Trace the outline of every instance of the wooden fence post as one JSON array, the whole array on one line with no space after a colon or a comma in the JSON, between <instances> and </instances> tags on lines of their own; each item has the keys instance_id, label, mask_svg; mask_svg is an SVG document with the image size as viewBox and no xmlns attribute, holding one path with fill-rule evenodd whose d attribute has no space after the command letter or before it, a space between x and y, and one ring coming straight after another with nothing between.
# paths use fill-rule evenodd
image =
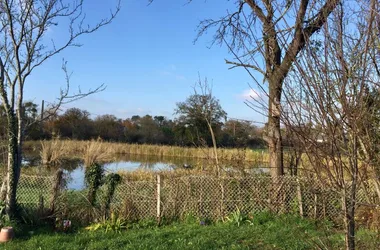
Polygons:
<instances>
[{"instance_id":1,"label":"wooden fence post","mask_svg":"<svg viewBox=\"0 0 380 250\"><path fill-rule=\"evenodd\" d=\"M314 195L314 204L315 202L314 211L314 219L317 219L318 213L318 196L316 192Z\"/></svg>"},{"instance_id":2,"label":"wooden fence post","mask_svg":"<svg viewBox=\"0 0 380 250\"><path fill-rule=\"evenodd\" d=\"M158 224L160 224L161 214L161 180L160 175L157 175L157 191L156 195L157 205L157 220Z\"/></svg>"},{"instance_id":3,"label":"wooden fence post","mask_svg":"<svg viewBox=\"0 0 380 250\"><path fill-rule=\"evenodd\" d=\"M304 215L303 205L302 194L301 185L298 177L296 177L297 185L297 195L299 210L300 216L303 217Z\"/></svg>"},{"instance_id":4,"label":"wooden fence post","mask_svg":"<svg viewBox=\"0 0 380 250\"><path fill-rule=\"evenodd\" d=\"M54 214L56 201L59 195L61 187L63 175L63 170L61 169L59 169L56 173L53 181L52 194L50 202L50 212Z\"/></svg>"}]
</instances>

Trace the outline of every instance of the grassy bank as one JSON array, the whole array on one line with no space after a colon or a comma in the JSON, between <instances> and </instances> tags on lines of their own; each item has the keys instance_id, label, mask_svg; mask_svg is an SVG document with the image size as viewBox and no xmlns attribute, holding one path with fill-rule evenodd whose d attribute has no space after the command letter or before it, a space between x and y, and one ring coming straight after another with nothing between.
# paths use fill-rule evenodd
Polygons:
<instances>
[{"instance_id":1,"label":"grassy bank","mask_svg":"<svg viewBox=\"0 0 380 250\"><path fill-rule=\"evenodd\" d=\"M140 224L118 233L101 231L89 232L82 229L71 233L54 233L48 230L24 230L17 239L12 242L0 245L0 249L100 249L344 249L344 238L342 234L325 225L318 225L314 222L296 217L283 215L276 217L264 213L256 216L250 223L244 223L239 226L233 223L219 223L212 225L201 226L198 221L159 227ZM374 234L366 233L359 233L357 242L359 249L378 249L379 240Z\"/></svg>"},{"instance_id":2,"label":"grassy bank","mask_svg":"<svg viewBox=\"0 0 380 250\"><path fill-rule=\"evenodd\" d=\"M64 140L40 141L31 141L25 142L24 147L29 150L41 151L42 160L46 159L46 162L57 161L62 157L79 156L84 156L85 160L91 162L95 161L110 160L116 155L124 154L141 155L148 155L164 157L185 157L201 159L214 159L212 148L200 148L171 146L157 145L137 144L115 143L98 141L86 141ZM269 157L265 150L256 151L249 149L229 149L219 148L217 151L219 160L242 162L246 161L259 163L268 162Z\"/></svg>"}]
</instances>

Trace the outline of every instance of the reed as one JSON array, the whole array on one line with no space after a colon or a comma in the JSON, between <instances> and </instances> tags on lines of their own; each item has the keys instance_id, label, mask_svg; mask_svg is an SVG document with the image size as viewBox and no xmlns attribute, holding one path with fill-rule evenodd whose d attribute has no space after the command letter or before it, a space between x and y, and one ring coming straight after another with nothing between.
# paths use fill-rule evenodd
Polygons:
<instances>
[{"instance_id":1,"label":"reed","mask_svg":"<svg viewBox=\"0 0 380 250\"><path fill-rule=\"evenodd\" d=\"M103 144L105 143L99 140L96 141L94 140L91 141L89 141L85 142L83 155L84 165L86 166L90 166L96 163L99 163L108 161L112 160L113 156L111 155L113 155L110 148Z\"/></svg>"},{"instance_id":2,"label":"reed","mask_svg":"<svg viewBox=\"0 0 380 250\"><path fill-rule=\"evenodd\" d=\"M176 169L175 171L167 170L156 171L138 170L130 171L122 170L118 171L118 174L122 177L123 181L148 181L155 180L157 175L160 175L162 178L167 179L182 177L195 176L205 177L206 176L216 176L216 173L212 170L202 170L198 168L195 168L190 170L186 169Z\"/></svg>"},{"instance_id":3,"label":"reed","mask_svg":"<svg viewBox=\"0 0 380 250\"><path fill-rule=\"evenodd\" d=\"M56 140L46 141L41 141L41 147L40 154L41 160L43 165L56 165L60 164L63 159L67 156L67 151L64 144L62 141L55 139Z\"/></svg>"},{"instance_id":4,"label":"reed","mask_svg":"<svg viewBox=\"0 0 380 250\"><path fill-rule=\"evenodd\" d=\"M201 159L213 159L213 152L212 148L181 147L175 146L154 145L142 144L113 143L109 142L104 142L100 140L87 141L65 140L59 140L55 139L55 140L41 142L41 157L44 150L48 150L52 156L52 151L58 151L64 149L64 154L57 152L57 157L64 156L87 158L91 161L91 157L97 157L100 159L111 158L119 154L143 155L147 155L167 157L185 157ZM265 163L269 161L269 156L266 150L256 151L249 149L235 149L217 148L218 155L221 160L226 160L228 161L235 160L237 155L244 154L244 160L248 162L256 162ZM29 142L27 147L33 147ZM46 155L48 160L50 155ZM97 154L101 154L98 157Z\"/></svg>"}]
</instances>

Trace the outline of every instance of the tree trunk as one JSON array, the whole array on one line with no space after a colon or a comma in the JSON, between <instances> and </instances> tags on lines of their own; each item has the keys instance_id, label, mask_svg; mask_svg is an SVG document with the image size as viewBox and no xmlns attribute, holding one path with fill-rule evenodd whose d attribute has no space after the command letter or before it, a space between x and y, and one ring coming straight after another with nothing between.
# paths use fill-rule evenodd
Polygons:
<instances>
[{"instance_id":1,"label":"tree trunk","mask_svg":"<svg viewBox=\"0 0 380 250\"><path fill-rule=\"evenodd\" d=\"M213 160L214 160L216 165L217 171L218 176L220 176L220 168L218 158L217 150L217 146L215 136L213 129L211 125L211 123L207 118L206 121L211 135L213 146L213 156L214 154Z\"/></svg>"},{"instance_id":2,"label":"tree trunk","mask_svg":"<svg viewBox=\"0 0 380 250\"><path fill-rule=\"evenodd\" d=\"M276 177L280 176L284 174L283 163L282 136L281 138L280 121L281 107L280 103L281 97L281 82L274 80L269 80L269 103L268 126L268 132L266 140L268 144L269 148L269 154L270 160L269 164L270 172L272 177Z\"/></svg>"},{"instance_id":3,"label":"tree trunk","mask_svg":"<svg viewBox=\"0 0 380 250\"><path fill-rule=\"evenodd\" d=\"M352 140L350 147L352 148L352 157L349 162L350 169L351 185L348 189L346 186L343 189L343 200L344 216L344 220L346 235L346 250L355 250L355 218L356 196L358 180L358 172L359 168L358 163L358 142L356 134L354 134Z\"/></svg>"},{"instance_id":4,"label":"tree trunk","mask_svg":"<svg viewBox=\"0 0 380 250\"><path fill-rule=\"evenodd\" d=\"M19 163L17 135L17 124L15 115L13 113L8 115L8 155L7 178L7 184L6 201L5 199L6 207L6 212L9 216L13 217L15 215L16 205L16 193L19 175Z\"/></svg>"},{"instance_id":5,"label":"tree trunk","mask_svg":"<svg viewBox=\"0 0 380 250\"><path fill-rule=\"evenodd\" d=\"M344 213L345 238L346 248L348 250L355 250L355 218L354 220L355 212L355 200L352 200L353 197L355 197L353 190L350 190L350 198L346 197L348 196L345 188L344 187L343 193L342 202ZM356 187L353 188L356 189Z\"/></svg>"},{"instance_id":6,"label":"tree trunk","mask_svg":"<svg viewBox=\"0 0 380 250\"><path fill-rule=\"evenodd\" d=\"M18 104L17 119L17 161L18 167L16 170L16 176L18 181L19 179L21 170L22 160L22 148L24 137L24 122L23 118L25 117L23 104L22 103L22 94L19 94ZM19 91L22 92L22 91L23 90Z\"/></svg>"}]
</instances>

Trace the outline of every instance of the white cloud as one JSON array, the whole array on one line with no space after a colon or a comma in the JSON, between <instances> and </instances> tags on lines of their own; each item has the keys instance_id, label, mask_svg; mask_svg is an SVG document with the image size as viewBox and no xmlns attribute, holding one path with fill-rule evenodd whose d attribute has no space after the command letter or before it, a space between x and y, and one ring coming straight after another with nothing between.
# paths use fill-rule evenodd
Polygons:
<instances>
[{"instance_id":1,"label":"white cloud","mask_svg":"<svg viewBox=\"0 0 380 250\"><path fill-rule=\"evenodd\" d=\"M248 89L244 91L243 92L243 93L239 95L240 98L246 100L252 99L257 100L261 99L264 95L264 93L258 91L253 89Z\"/></svg>"}]
</instances>

